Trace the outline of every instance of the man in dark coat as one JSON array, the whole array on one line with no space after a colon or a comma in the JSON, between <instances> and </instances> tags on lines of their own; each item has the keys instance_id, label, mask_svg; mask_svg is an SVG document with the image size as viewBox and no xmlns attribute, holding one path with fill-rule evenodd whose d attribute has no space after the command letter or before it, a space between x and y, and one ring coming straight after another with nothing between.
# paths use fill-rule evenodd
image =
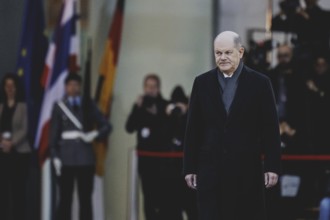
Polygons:
<instances>
[{"instance_id":1,"label":"man in dark coat","mask_svg":"<svg viewBox=\"0 0 330 220\"><path fill-rule=\"evenodd\" d=\"M245 66L241 61L244 51L238 34L227 30L218 35L214 42L214 51L216 63L218 67L199 76L195 79L191 96L184 147L184 173L187 184L190 188L197 189L198 196L199 220L240 220L245 219L262 220L266 219L264 200L264 189L274 186L277 182L280 169L280 140L278 120L274 97L270 81L267 77Z\"/></svg>"},{"instance_id":2,"label":"man in dark coat","mask_svg":"<svg viewBox=\"0 0 330 220\"><path fill-rule=\"evenodd\" d=\"M168 215L166 204L169 202L164 199L164 188L163 173L160 172L163 159L160 154L167 150L166 122L167 118L165 111L168 102L162 98L160 91L161 83L160 78L154 74L149 74L144 78L143 88L144 92L143 96L139 96L132 109L126 123L126 131L130 133L136 132L137 142L138 164L138 170L141 181L144 203L144 212L146 220L153 220L166 219L167 213Z\"/></svg>"}]
</instances>

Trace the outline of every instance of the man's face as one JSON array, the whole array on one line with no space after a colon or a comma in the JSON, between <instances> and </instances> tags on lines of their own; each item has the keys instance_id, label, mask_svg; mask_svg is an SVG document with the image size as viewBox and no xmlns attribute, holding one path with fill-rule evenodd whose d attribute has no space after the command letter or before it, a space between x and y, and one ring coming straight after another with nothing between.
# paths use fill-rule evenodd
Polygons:
<instances>
[{"instance_id":1,"label":"man's face","mask_svg":"<svg viewBox=\"0 0 330 220\"><path fill-rule=\"evenodd\" d=\"M305 3L307 7L312 7L316 5L318 0L305 0Z\"/></svg>"},{"instance_id":2,"label":"man's face","mask_svg":"<svg viewBox=\"0 0 330 220\"><path fill-rule=\"evenodd\" d=\"M240 60L243 56L244 52L244 48L242 47L238 48L236 47L232 38L227 38L229 39L219 39L214 42L214 50L215 60L217 65L221 72L225 73L226 74L232 74L237 68L240 62Z\"/></svg>"},{"instance_id":3,"label":"man's face","mask_svg":"<svg viewBox=\"0 0 330 220\"><path fill-rule=\"evenodd\" d=\"M68 96L76 96L80 95L81 89L81 83L77 81L73 80L72 80L68 82L67 83L65 87L67 97Z\"/></svg>"},{"instance_id":4,"label":"man's face","mask_svg":"<svg viewBox=\"0 0 330 220\"><path fill-rule=\"evenodd\" d=\"M280 65L285 65L291 62L292 56L292 52L290 47L286 46L281 46L283 47L279 47L277 52L277 56L278 62Z\"/></svg>"},{"instance_id":5,"label":"man's face","mask_svg":"<svg viewBox=\"0 0 330 220\"><path fill-rule=\"evenodd\" d=\"M144 84L144 91L145 95L148 95L152 97L157 97L159 93L159 86L156 80L152 79L147 79Z\"/></svg>"},{"instance_id":6,"label":"man's face","mask_svg":"<svg viewBox=\"0 0 330 220\"><path fill-rule=\"evenodd\" d=\"M327 61L323 58L321 58L321 57L317 59L315 63L315 66L314 66L316 74L321 75L322 75L328 71L328 65Z\"/></svg>"}]
</instances>

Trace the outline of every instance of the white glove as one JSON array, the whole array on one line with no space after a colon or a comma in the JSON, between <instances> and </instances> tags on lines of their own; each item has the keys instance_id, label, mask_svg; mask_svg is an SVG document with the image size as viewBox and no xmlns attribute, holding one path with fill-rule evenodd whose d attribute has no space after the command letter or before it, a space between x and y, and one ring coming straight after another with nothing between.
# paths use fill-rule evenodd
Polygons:
<instances>
[{"instance_id":1,"label":"white glove","mask_svg":"<svg viewBox=\"0 0 330 220\"><path fill-rule=\"evenodd\" d=\"M85 143L89 143L93 142L98 135L99 135L99 132L97 130L93 130L93 131L88 132L81 136L81 138Z\"/></svg>"},{"instance_id":2,"label":"white glove","mask_svg":"<svg viewBox=\"0 0 330 220\"><path fill-rule=\"evenodd\" d=\"M57 176L60 176L61 174L62 163L60 159L56 157L56 158L53 159L53 163L55 170Z\"/></svg>"}]
</instances>

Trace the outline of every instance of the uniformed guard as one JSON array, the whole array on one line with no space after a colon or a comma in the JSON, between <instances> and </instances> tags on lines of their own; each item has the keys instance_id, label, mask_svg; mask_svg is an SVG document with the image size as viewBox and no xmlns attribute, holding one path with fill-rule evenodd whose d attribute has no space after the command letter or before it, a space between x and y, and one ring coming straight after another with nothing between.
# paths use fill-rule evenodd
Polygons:
<instances>
[{"instance_id":1,"label":"uniformed guard","mask_svg":"<svg viewBox=\"0 0 330 220\"><path fill-rule=\"evenodd\" d=\"M89 99L83 100L81 94L81 77L75 73L69 73L65 80L65 95L63 99L54 104L52 113L50 127L50 137L49 141L52 158L56 173L59 177L60 202L57 214L57 219L64 220L71 220L71 209L74 184L76 181L78 189L80 211L79 212L80 220L92 220L92 208L91 199L93 188L95 164L95 158L92 143L96 138L104 138L109 132L111 128L109 124L93 102ZM97 128L95 130L91 130L94 126Z\"/></svg>"}]
</instances>

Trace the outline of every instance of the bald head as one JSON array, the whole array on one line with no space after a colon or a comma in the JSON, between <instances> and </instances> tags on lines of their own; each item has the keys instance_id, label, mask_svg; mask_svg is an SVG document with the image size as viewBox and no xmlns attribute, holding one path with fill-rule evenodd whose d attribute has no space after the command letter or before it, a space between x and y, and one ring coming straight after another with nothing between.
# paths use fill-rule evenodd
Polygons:
<instances>
[{"instance_id":1,"label":"bald head","mask_svg":"<svg viewBox=\"0 0 330 220\"><path fill-rule=\"evenodd\" d=\"M228 75L232 75L235 71L239 65L240 61L243 56L244 52L244 48L242 46L240 37L237 33L230 31L226 31L221 33L215 38L214 43L214 48L215 60L217 65L221 72Z\"/></svg>"},{"instance_id":2,"label":"bald head","mask_svg":"<svg viewBox=\"0 0 330 220\"><path fill-rule=\"evenodd\" d=\"M242 47L242 44L240 36L236 33L232 31L226 31L222 32L218 35L217 36L214 41L214 44L219 43L225 43L229 46L231 44L233 44L234 47L238 49Z\"/></svg>"}]
</instances>

